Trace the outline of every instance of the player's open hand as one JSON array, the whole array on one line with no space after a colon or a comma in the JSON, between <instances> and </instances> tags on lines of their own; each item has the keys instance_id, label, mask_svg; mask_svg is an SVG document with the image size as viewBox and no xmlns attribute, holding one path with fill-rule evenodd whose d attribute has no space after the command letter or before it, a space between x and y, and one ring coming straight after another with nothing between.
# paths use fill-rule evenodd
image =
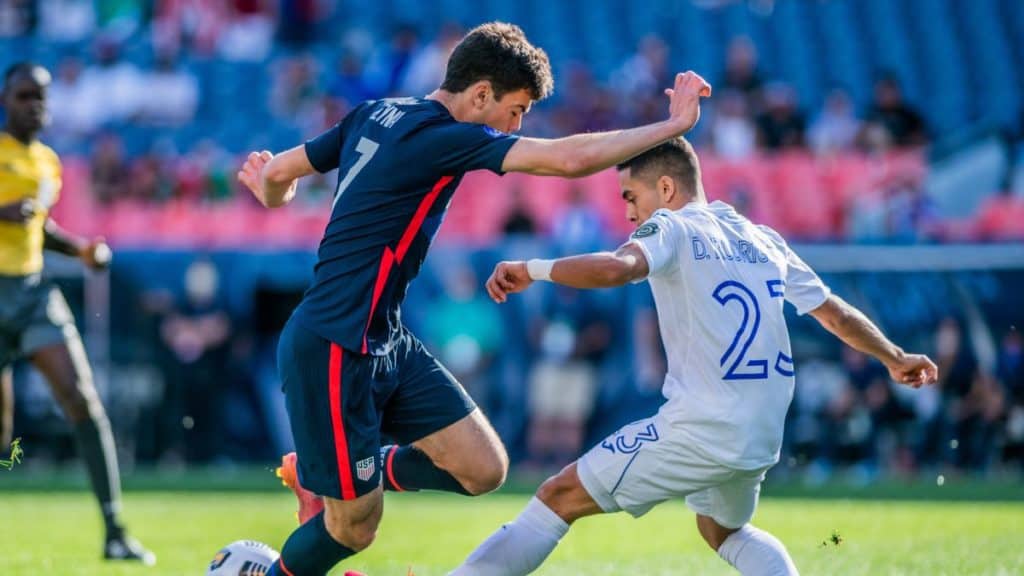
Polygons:
<instances>
[{"instance_id":1,"label":"player's open hand","mask_svg":"<svg viewBox=\"0 0 1024 576\"><path fill-rule=\"evenodd\" d=\"M937 366L926 355L912 354L905 354L899 359L887 365L891 378L896 382L917 388L927 384L933 384L937 381L938 373Z\"/></svg>"},{"instance_id":2,"label":"player's open hand","mask_svg":"<svg viewBox=\"0 0 1024 576\"><path fill-rule=\"evenodd\" d=\"M501 262L497 264L492 274L486 283L486 288L491 298L498 304L506 302L508 294L521 292L531 285L533 281L528 274L526 262L521 261Z\"/></svg>"},{"instance_id":3,"label":"player's open hand","mask_svg":"<svg viewBox=\"0 0 1024 576\"><path fill-rule=\"evenodd\" d=\"M251 152L248 156L245 163L237 174L237 179L250 189L250 190L262 204L264 200L264 195L262 173L263 167L273 158L273 154L266 150L259 152Z\"/></svg>"},{"instance_id":4,"label":"player's open hand","mask_svg":"<svg viewBox=\"0 0 1024 576\"><path fill-rule=\"evenodd\" d=\"M670 97L669 112L670 120L678 124L681 134L691 130L700 117L700 99L711 96L712 89L710 84L699 75L692 71L676 74L674 87L666 89L664 93Z\"/></svg>"}]
</instances>

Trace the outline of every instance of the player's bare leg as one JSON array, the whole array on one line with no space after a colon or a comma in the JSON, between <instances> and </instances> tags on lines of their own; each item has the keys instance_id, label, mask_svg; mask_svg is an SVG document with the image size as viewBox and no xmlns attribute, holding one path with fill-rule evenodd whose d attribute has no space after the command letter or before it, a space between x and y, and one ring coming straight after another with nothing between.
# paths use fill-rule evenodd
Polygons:
<instances>
[{"instance_id":1,"label":"player's bare leg","mask_svg":"<svg viewBox=\"0 0 1024 576\"><path fill-rule=\"evenodd\" d=\"M291 534L282 549L280 559L272 567L267 576L322 576L339 562L369 547L376 537L377 529L383 513L383 490L378 488L353 500L340 500L324 496L324 509L303 524Z\"/></svg>"},{"instance_id":2,"label":"player's bare leg","mask_svg":"<svg viewBox=\"0 0 1024 576\"><path fill-rule=\"evenodd\" d=\"M708 516L697 514L696 519L698 530L707 543L727 562L733 566L744 576L791 576L799 574L784 545L772 535L748 523L739 528L726 528Z\"/></svg>"},{"instance_id":3,"label":"player's bare leg","mask_svg":"<svg viewBox=\"0 0 1024 576\"><path fill-rule=\"evenodd\" d=\"M585 489L578 475L576 463L572 463L556 475L545 481L520 515L513 521L502 526L476 549L463 564L452 572L451 576L515 576L529 574L538 568L555 548L572 523L583 517L603 513L602 509Z\"/></svg>"},{"instance_id":4,"label":"player's bare leg","mask_svg":"<svg viewBox=\"0 0 1024 576\"><path fill-rule=\"evenodd\" d=\"M0 366L0 452L5 451L12 441L13 427L13 410L14 406L13 385L13 371L11 366Z\"/></svg>"},{"instance_id":5,"label":"player's bare leg","mask_svg":"<svg viewBox=\"0 0 1024 576\"><path fill-rule=\"evenodd\" d=\"M399 491L424 489L441 490L471 495L478 495L493 491L503 484L508 470L508 456L500 439L487 419L479 409L475 409L460 420L416 442L411 446L389 446L382 450L382 462L385 488Z\"/></svg>"},{"instance_id":6,"label":"player's bare leg","mask_svg":"<svg viewBox=\"0 0 1024 576\"><path fill-rule=\"evenodd\" d=\"M75 337L37 350L31 356L32 363L45 377L73 429L81 456L86 464L92 486L100 505L106 529L104 558L114 560L137 560L149 565L155 563L155 556L126 534L120 520L120 481L113 438L104 408L98 397L84 349L79 338Z\"/></svg>"}]
</instances>

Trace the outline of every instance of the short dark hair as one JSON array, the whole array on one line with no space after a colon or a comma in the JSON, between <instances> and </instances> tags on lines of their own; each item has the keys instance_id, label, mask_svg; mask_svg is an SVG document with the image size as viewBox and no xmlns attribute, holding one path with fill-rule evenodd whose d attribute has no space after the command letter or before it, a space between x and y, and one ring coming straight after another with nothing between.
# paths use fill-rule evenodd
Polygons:
<instances>
[{"instance_id":1,"label":"short dark hair","mask_svg":"<svg viewBox=\"0 0 1024 576\"><path fill-rule=\"evenodd\" d=\"M42 68L42 66L32 61L19 61L12 64L5 70L3 78L5 88L15 76L22 73L29 74L36 68Z\"/></svg>"},{"instance_id":2,"label":"short dark hair","mask_svg":"<svg viewBox=\"0 0 1024 576\"><path fill-rule=\"evenodd\" d=\"M638 155L618 165L617 170L631 169L631 177L655 180L664 175L671 177L679 184L688 188L691 194L697 195L700 188L701 173L697 156L691 144L684 137L678 137L665 142Z\"/></svg>"},{"instance_id":3,"label":"short dark hair","mask_svg":"<svg viewBox=\"0 0 1024 576\"><path fill-rule=\"evenodd\" d=\"M490 80L496 99L500 99L507 93L525 89L529 92L532 100L539 101L549 96L553 90L553 79L549 60L545 51L530 44L521 28L515 25L501 22L491 22L479 26L470 31L455 48L448 61L445 78L441 86L443 90L455 93L463 91L476 82L483 80Z\"/></svg>"}]
</instances>

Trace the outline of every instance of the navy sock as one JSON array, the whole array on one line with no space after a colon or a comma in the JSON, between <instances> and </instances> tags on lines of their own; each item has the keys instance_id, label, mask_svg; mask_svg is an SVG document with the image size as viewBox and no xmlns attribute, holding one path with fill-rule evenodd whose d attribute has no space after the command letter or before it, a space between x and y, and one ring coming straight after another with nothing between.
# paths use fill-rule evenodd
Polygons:
<instances>
[{"instance_id":1,"label":"navy sock","mask_svg":"<svg viewBox=\"0 0 1024 576\"><path fill-rule=\"evenodd\" d=\"M399 446L391 445L382 448L383 486L385 490L398 491L437 490L467 495L471 494L449 473L437 467L426 454L412 446Z\"/></svg>"},{"instance_id":2,"label":"navy sock","mask_svg":"<svg viewBox=\"0 0 1024 576\"><path fill-rule=\"evenodd\" d=\"M266 576L323 576L340 561L355 554L355 552L334 540L326 530L323 510L320 513L302 525L291 534L285 543L279 559L272 567Z\"/></svg>"}]
</instances>

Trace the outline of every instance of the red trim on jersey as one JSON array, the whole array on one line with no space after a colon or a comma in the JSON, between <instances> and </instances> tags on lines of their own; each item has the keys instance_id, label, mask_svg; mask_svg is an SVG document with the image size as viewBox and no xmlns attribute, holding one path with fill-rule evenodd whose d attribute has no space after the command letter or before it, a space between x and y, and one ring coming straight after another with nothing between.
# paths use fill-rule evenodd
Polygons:
<instances>
[{"instance_id":1,"label":"red trim on jersey","mask_svg":"<svg viewBox=\"0 0 1024 576\"><path fill-rule=\"evenodd\" d=\"M398 448L397 444L390 450L386 460L386 470L388 479L397 492L402 492L406 491L397 482L393 474L393 460Z\"/></svg>"},{"instance_id":2,"label":"red trim on jersey","mask_svg":"<svg viewBox=\"0 0 1024 576\"><path fill-rule=\"evenodd\" d=\"M349 457L348 445L344 427L342 404L342 387L343 349L335 343L331 343L330 350L329 383L330 408L339 478L340 482L342 500L350 500L356 498Z\"/></svg>"},{"instance_id":3,"label":"red trim on jersey","mask_svg":"<svg viewBox=\"0 0 1024 576\"><path fill-rule=\"evenodd\" d=\"M443 188L453 180L453 176L444 176L435 184L430 193L427 194L419 206L405 232L401 238L395 253L397 262L401 263L416 235L419 231L426 217Z\"/></svg>"},{"instance_id":4,"label":"red trim on jersey","mask_svg":"<svg viewBox=\"0 0 1024 576\"><path fill-rule=\"evenodd\" d=\"M368 321L364 329L364 335L362 347L362 353L367 355L368 351L367 334L378 303L380 299L388 277L396 259L394 254L389 247L385 247L381 260L372 298L371 306Z\"/></svg>"},{"instance_id":5,"label":"red trim on jersey","mask_svg":"<svg viewBox=\"0 0 1024 576\"><path fill-rule=\"evenodd\" d=\"M294 576L294 575L285 565L282 557L281 559L280 556L278 561L281 568L284 573L288 576Z\"/></svg>"},{"instance_id":6,"label":"red trim on jersey","mask_svg":"<svg viewBox=\"0 0 1024 576\"><path fill-rule=\"evenodd\" d=\"M412 219L401 237L396 249L393 253L389 247L385 247L382 257L374 290L369 317L365 328L362 349L363 354L368 353L367 334L378 303L380 299L391 269L396 263L400 265L426 218L441 192L454 178L453 176L443 176L423 199L414 214Z\"/></svg>"}]
</instances>

